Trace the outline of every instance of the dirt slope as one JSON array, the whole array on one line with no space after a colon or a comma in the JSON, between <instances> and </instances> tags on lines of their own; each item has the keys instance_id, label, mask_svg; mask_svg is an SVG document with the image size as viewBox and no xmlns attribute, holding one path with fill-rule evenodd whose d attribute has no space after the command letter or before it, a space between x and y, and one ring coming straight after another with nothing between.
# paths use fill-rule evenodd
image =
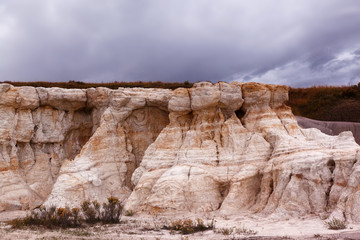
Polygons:
<instances>
[{"instance_id":1,"label":"dirt slope","mask_svg":"<svg viewBox=\"0 0 360 240\"><path fill-rule=\"evenodd\" d=\"M324 133L330 135L337 135L342 132L345 131L350 131L352 132L357 143L360 144L360 123L352 122L347 122L325 121L320 121L307 118L299 116L296 116L296 118L300 127L305 128L316 128L318 129Z\"/></svg>"}]
</instances>

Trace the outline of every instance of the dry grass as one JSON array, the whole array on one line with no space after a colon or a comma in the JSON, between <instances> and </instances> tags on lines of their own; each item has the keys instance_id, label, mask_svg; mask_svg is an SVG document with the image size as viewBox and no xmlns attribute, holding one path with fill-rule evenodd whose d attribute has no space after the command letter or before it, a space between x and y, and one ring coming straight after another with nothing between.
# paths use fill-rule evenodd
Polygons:
<instances>
[{"instance_id":1,"label":"dry grass","mask_svg":"<svg viewBox=\"0 0 360 240\"><path fill-rule=\"evenodd\" d=\"M345 221L339 219L333 218L327 221L325 221L325 225L326 225L328 229L334 230L338 230L345 229L347 226Z\"/></svg>"},{"instance_id":2,"label":"dry grass","mask_svg":"<svg viewBox=\"0 0 360 240\"><path fill-rule=\"evenodd\" d=\"M258 232L254 230L246 227L244 226L242 226L238 228L237 227L229 228L220 228L215 230L215 232L221 233L223 235L239 234L244 235L256 235L257 233Z\"/></svg>"},{"instance_id":3,"label":"dry grass","mask_svg":"<svg viewBox=\"0 0 360 240\"><path fill-rule=\"evenodd\" d=\"M132 216L136 213L132 210L128 210L125 212L125 216Z\"/></svg>"}]
</instances>

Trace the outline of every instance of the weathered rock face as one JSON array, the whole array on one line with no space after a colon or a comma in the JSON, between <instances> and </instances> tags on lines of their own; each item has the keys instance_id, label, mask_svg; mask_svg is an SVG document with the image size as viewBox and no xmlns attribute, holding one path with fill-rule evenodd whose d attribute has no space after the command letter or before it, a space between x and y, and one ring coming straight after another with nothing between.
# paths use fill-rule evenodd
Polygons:
<instances>
[{"instance_id":1,"label":"weathered rock face","mask_svg":"<svg viewBox=\"0 0 360 240\"><path fill-rule=\"evenodd\" d=\"M104 88L81 90L51 89L26 87L16 88L7 84L0 85L0 210L22 209L31 208L39 204L65 206L76 206L86 199L103 201L110 195L119 197L125 205L125 209L137 212L159 213L164 212L201 212L218 211L227 215L247 211L267 215L272 214L281 218L291 215L317 214L323 217L333 216L360 223L360 147L355 142L351 133L345 132L337 136L328 136L315 129L300 129L291 111L284 103L288 97L288 88L284 86L266 85L254 83L196 83L193 88L172 90L139 88L111 90Z\"/></svg>"}]
</instances>

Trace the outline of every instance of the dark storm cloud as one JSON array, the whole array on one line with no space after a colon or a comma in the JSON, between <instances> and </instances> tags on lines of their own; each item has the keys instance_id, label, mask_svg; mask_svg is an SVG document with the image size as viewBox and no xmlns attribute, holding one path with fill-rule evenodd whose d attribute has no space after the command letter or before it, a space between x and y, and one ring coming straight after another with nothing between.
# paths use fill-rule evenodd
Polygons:
<instances>
[{"instance_id":1,"label":"dark storm cloud","mask_svg":"<svg viewBox=\"0 0 360 240\"><path fill-rule=\"evenodd\" d=\"M358 81L359 63L357 52L360 47L360 2L356 0L308 0L300 1L288 0L272 1L268 0L248 1L233 0L223 1L193 0L148 0L128 1L108 0L104 1L86 0L69 1L55 0L49 1L31 0L2 0L0 4L0 81L8 80L29 81L39 80L52 81L66 81L70 80L91 81L201 81L235 80L270 82L299 86L319 84L350 84Z\"/></svg>"}]
</instances>

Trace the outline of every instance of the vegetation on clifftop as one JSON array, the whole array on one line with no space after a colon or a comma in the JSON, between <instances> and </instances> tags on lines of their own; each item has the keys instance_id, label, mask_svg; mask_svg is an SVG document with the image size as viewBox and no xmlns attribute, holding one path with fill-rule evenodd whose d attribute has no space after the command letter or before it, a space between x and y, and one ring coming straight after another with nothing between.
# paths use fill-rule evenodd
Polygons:
<instances>
[{"instance_id":1,"label":"vegetation on clifftop","mask_svg":"<svg viewBox=\"0 0 360 240\"><path fill-rule=\"evenodd\" d=\"M193 83L186 81L182 83L176 82L169 82L169 83L157 81L158 82L144 82L140 81L136 82L117 82L95 83L87 83L79 81L71 80L67 82L19 82L5 81L0 83L8 83L14 86L22 86L45 87L49 87L72 88L76 88L81 89L101 87L106 87L112 89L116 89L120 87L130 88L130 87L153 88L175 89L181 87L188 88L192 88Z\"/></svg>"},{"instance_id":2,"label":"vegetation on clifftop","mask_svg":"<svg viewBox=\"0 0 360 240\"><path fill-rule=\"evenodd\" d=\"M307 117L313 119L325 121L339 121L360 122L360 84L352 86L340 86L342 87L323 86L307 88L291 88L289 92L289 101L287 104L291 107L294 114L297 115Z\"/></svg>"}]
</instances>

